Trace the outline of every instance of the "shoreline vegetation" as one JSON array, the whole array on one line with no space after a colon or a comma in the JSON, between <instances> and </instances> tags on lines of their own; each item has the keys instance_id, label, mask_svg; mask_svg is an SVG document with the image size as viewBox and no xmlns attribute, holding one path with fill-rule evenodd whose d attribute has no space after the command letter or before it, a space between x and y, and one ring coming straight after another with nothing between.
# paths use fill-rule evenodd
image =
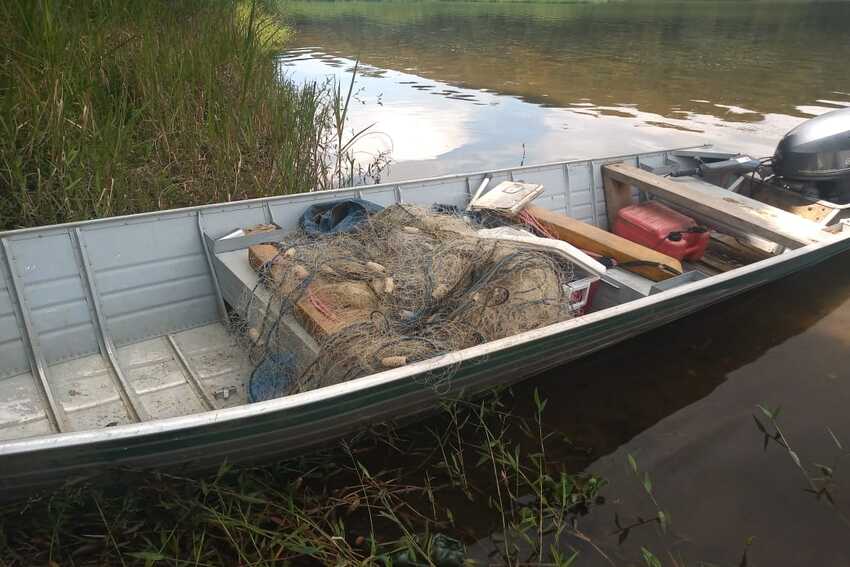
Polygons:
<instances>
[{"instance_id":1,"label":"shoreline vegetation","mask_svg":"<svg viewBox=\"0 0 850 567\"><path fill-rule=\"evenodd\" d=\"M71 3L48 0L12 0L0 6L0 28L5 46L0 70L0 230L306 191L326 186L332 99L327 86L312 84L297 86L279 75L275 58L292 32L262 1L158 0L131 3L124 0L79 0Z\"/></svg>"},{"instance_id":2,"label":"shoreline vegetation","mask_svg":"<svg viewBox=\"0 0 850 567\"><path fill-rule=\"evenodd\" d=\"M383 426L329 448L302 457L254 467L222 465L217 473L189 477L176 472L115 471L113 479L71 483L62 489L25 501L0 506L0 567L34 565L136 565L153 566L356 565L460 567L470 565L575 565L578 557L615 564L580 528L581 518L606 502L600 492L607 483L593 474L568 472L547 459L547 446L566 442L544 429L543 414L546 403L534 392L532 416L519 416L508 412L496 393L477 403L448 402L426 430ZM656 520L624 521L622 532L656 524ZM469 544L491 559L482 563L467 559Z\"/></svg>"},{"instance_id":3,"label":"shoreline vegetation","mask_svg":"<svg viewBox=\"0 0 850 567\"><path fill-rule=\"evenodd\" d=\"M687 561L682 555L691 537L679 532L649 472L629 453L622 464L627 475L613 488L605 478L584 470L598 455L547 428L544 417L550 410L538 391L496 390L479 401L445 400L440 412L419 427L380 424L331 446L272 463L232 466L227 463L206 474L116 468L108 477L68 479L65 486L29 498L0 504L0 567L50 566L298 566L467 567L488 565L566 567L584 565L744 567L751 564L755 538L742 536L738 547L723 554L737 556L732 562ZM835 448L829 465L801 461L780 428L779 410L757 406L754 431L764 436L764 450L771 446L789 457L783 473L806 480L799 485L842 527L850 526L842 510L835 474L849 452L827 427ZM569 468L557 455L567 449L576 460Z\"/></svg>"}]
</instances>

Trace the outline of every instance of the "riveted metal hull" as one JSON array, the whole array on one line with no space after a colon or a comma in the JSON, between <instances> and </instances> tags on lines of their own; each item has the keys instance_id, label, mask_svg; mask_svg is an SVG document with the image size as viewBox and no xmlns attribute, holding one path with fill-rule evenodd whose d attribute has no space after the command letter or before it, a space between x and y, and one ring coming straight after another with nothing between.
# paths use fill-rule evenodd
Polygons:
<instances>
[{"instance_id":1,"label":"riveted metal hull","mask_svg":"<svg viewBox=\"0 0 850 567\"><path fill-rule=\"evenodd\" d=\"M57 432L48 430L26 438L0 441L0 498L14 498L36 489L120 467L201 469L218 466L225 458L230 462L267 460L347 435L370 423L409 417L434 409L442 399L473 396L494 387L508 385L658 327L723 300L820 263L850 248L850 238L842 237L828 244L814 244L725 273L571 320L407 366L317 390L250 405L235 403L188 411L182 415L127 421L114 426ZM394 203L417 195L425 202L463 202L481 173L429 180L192 209L0 234L15 257L6 256L6 268L18 271L16 291L8 274L4 272L5 300L13 304L17 349L27 350L26 328L20 324L21 313L28 310L47 380L58 380L54 369L80 357L96 357L102 365L96 375L105 377L114 373L103 350L104 337L115 345L114 364L127 375L127 383L146 410L157 409L134 371L151 368L136 358L141 344L159 352L170 344L181 344L186 352L161 354L158 364L167 365L179 358L194 365L204 353L194 355L198 329L215 331L220 315L213 278L205 261L199 226L213 234L223 234L232 227L273 220L286 227L307 203L349 195ZM58 331L46 327L32 301L51 280L49 269L33 279L25 267L44 244L70 254L79 270L80 298L109 289L99 311L85 307L87 319L57 333L81 347L73 354L56 355L63 348L50 342ZM605 212L598 174L601 165L624 157L580 162L570 162L503 171L503 176L545 181L553 197L546 206L603 225ZM135 280L124 286L114 276L140 267L163 270L174 251L139 250L134 256L100 239L122 242L155 241L164 224L190 242L181 254L193 264L185 277L196 284L190 294L173 272L150 280L150 285ZM36 384L37 371L30 354L2 360L0 384L25 374ZM79 227L88 250L88 270L94 285L85 291L84 258L70 236ZM121 294L125 288L135 304L130 312L108 304L108 293ZM59 397L58 402L72 424L81 410ZM631 161L668 159L665 151L624 158ZM140 330L124 323L141 312ZM216 378L200 372L198 388ZM183 388L177 369L173 371L176 382L167 388ZM31 423L51 424L46 414ZM60 281L74 281L57 271ZM68 249L54 246L67 240ZM99 347L97 329L103 330ZM140 287L148 294L136 296Z\"/></svg>"}]
</instances>

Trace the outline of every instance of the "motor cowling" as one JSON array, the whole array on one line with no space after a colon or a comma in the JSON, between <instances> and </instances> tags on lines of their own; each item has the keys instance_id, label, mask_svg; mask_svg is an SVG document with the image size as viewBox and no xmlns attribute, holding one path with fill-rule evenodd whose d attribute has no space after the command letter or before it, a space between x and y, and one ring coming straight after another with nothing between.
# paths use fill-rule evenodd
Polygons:
<instances>
[{"instance_id":1,"label":"motor cowling","mask_svg":"<svg viewBox=\"0 0 850 567\"><path fill-rule=\"evenodd\" d=\"M829 112L804 122L786 134L778 144L773 160L773 172L784 179L798 181L821 181L850 180L850 107Z\"/></svg>"}]
</instances>

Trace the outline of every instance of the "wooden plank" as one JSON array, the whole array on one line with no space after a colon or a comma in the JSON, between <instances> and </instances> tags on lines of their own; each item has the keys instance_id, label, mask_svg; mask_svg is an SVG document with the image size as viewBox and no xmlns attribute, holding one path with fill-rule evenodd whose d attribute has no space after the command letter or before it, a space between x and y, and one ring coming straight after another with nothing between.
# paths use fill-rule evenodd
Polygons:
<instances>
[{"instance_id":1,"label":"wooden plank","mask_svg":"<svg viewBox=\"0 0 850 567\"><path fill-rule=\"evenodd\" d=\"M791 191L781 189L765 183L755 182L748 196L762 202L822 225L829 220L836 209L806 198Z\"/></svg>"},{"instance_id":2,"label":"wooden plank","mask_svg":"<svg viewBox=\"0 0 850 567\"><path fill-rule=\"evenodd\" d=\"M608 227L612 229L619 210L634 203L631 192L631 187L627 184L620 181L611 176L604 175L605 170L603 167L603 173L602 178L605 197L608 222Z\"/></svg>"},{"instance_id":3,"label":"wooden plank","mask_svg":"<svg viewBox=\"0 0 850 567\"><path fill-rule=\"evenodd\" d=\"M835 238L823 231L817 224L777 208L744 196L736 194L694 178L681 178L677 180L662 177L623 163L603 166L603 177L628 186L632 185L696 216L703 222L715 222L741 232L754 234L773 241L790 248L796 248L816 242L830 242ZM616 212L622 206L622 188L616 187L613 204Z\"/></svg>"},{"instance_id":4,"label":"wooden plank","mask_svg":"<svg viewBox=\"0 0 850 567\"><path fill-rule=\"evenodd\" d=\"M745 242L742 242L732 236L720 233L712 232L709 249L716 249L725 255L735 258L740 264L745 265L765 259L773 255L758 248L749 245Z\"/></svg>"},{"instance_id":5,"label":"wooden plank","mask_svg":"<svg viewBox=\"0 0 850 567\"><path fill-rule=\"evenodd\" d=\"M750 247L738 241L735 237L714 232L711 236L711 240L705 253L701 259L700 264L709 266L720 272L725 272L771 257L771 255L755 248Z\"/></svg>"},{"instance_id":6,"label":"wooden plank","mask_svg":"<svg viewBox=\"0 0 850 567\"><path fill-rule=\"evenodd\" d=\"M589 224L534 205L529 205L524 209L537 219L546 230L556 237L584 250L613 258L619 263L624 264L631 262L649 262L653 264L626 268L655 281L660 281L682 273L682 266L679 260L646 247Z\"/></svg>"},{"instance_id":7,"label":"wooden plank","mask_svg":"<svg viewBox=\"0 0 850 567\"><path fill-rule=\"evenodd\" d=\"M248 263L258 274L265 270L264 277L274 283L273 289L281 296L286 297L294 291L309 274L306 268L294 262L275 246L271 244L257 244L248 248Z\"/></svg>"}]
</instances>

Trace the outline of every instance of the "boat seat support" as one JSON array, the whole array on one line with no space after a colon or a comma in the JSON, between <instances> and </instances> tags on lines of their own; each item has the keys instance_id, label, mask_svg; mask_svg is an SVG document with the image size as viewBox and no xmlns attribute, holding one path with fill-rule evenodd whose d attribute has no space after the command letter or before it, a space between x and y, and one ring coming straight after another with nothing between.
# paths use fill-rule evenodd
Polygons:
<instances>
[{"instance_id":1,"label":"boat seat support","mask_svg":"<svg viewBox=\"0 0 850 567\"><path fill-rule=\"evenodd\" d=\"M150 416L144 407L128 380L120 365L114 344L106 329L103 311L86 244L80 228L76 227L72 232L76 246L80 254L82 270L85 276L87 290L95 316L95 323L97 330L97 338L102 355L107 359L112 370L118 392L132 419L137 422L151 420Z\"/></svg>"},{"instance_id":2,"label":"boat seat support","mask_svg":"<svg viewBox=\"0 0 850 567\"><path fill-rule=\"evenodd\" d=\"M45 410L48 420L57 432L66 432L71 430L66 413L53 392L47 376L47 363L41 351L39 339L33 328L28 305L23 295L23 285L15 268L10 244L4 237L0 241L10 278L10 285L17 312L23 325L24 336L22 337L26 343L33 377L37 378L42 394L46 401Z\"/></svg>"},{"instance_id":3,"label":"boat seat support","mask_svg":"<svg viewBox=\"0 0 850 567\"><path fill-rule=\"evenodd\" d=\"M222 323L227 324L229 317L223 298L220 284L213 264L211 251L207 240L207 236L204 230L201 211L197 211L197 225L201 246L202 246L215 291L217 304Z\"/></svg>"}]
</instances>

